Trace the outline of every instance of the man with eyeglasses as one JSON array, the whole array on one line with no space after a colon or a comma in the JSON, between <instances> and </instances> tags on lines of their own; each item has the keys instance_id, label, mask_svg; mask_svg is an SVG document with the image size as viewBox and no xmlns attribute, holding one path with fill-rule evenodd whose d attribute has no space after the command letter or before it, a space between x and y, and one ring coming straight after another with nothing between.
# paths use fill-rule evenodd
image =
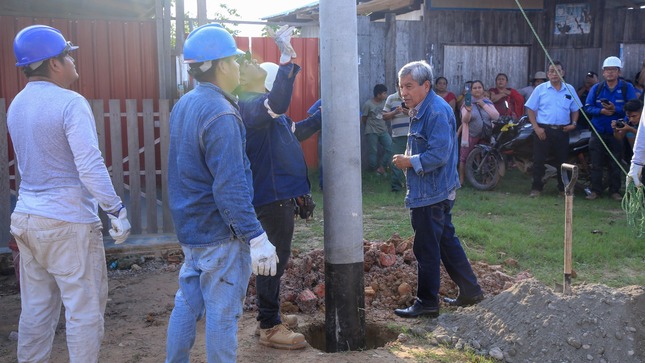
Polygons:
<instances>
[{"instance_id":1,"label":"man with eyeglasses","mask_svg":"<svg viewBox=\"0 0 645 363\"><path fill-rule=\"evenodd\" d=\"M565 71L563 66L559 61L555 61L548 67L548 75L549 81L538 86L534 91L525 104L529 120L533 127L533 180L529 196L533 198L541 195L544 185L543 179L545 171L545 164L549 154L553 154L557 171L557 183L560 196L564 196L564 187L561 177L560 165L566 161L568 152L569 132L575 129L579 115L580 101L574 91L574 87L564 81Z\"/></svg>"},{"instance_id":2,"label":"man with eyeglasses","mask_svg":"<svg viewBox=\"0 0 645 363\"><path fill-rule=\"evenodd\" d=\"M603 74L604 81L593 86L590 90L586 100L584 109L587 114L592 116L591 122L596 132L592 132L589 144L589 148L592 165L591 174L591 193L585 197L590 200L595 200L600 196L607 187L611 198L617 201L623 200L619 192L622 181L621 169L617 163L621 156L621 143L613 135L612 121L625 118L624 106L627 101L636 98L636 93L632 84L620 79L622 64L621 60L613 55L603 61ZM603 185L603 169L606 165L609 171L608 185Z\"/></svg>"},{"instance_id":3,"label":"man with eyeglasses","mask_svg":"<svg viewBox=\"0 0 645 363\"><path fill-rule=\"evenodd\" d=\"M107 275L101 224L98 214L98 205L107 212L111 222L110 234L117 244L125 241L131 231L126 210L120 198L115 192L99 148L93 113L87 101L79 94L67 88L79 78L74 61L69 52L79 48L67 41L58 29L43 25L34 25L22 29L14 39L14 51L17 61L29 82L15 98L8 109L7 122L17 159L17 165L22 177L17 204L11 218L11 229L21 253L20 276L22 313L20 317L17 356L18 362L45 362L49 360L62 303L65 307L67 345L70 362L97 362L104 331L104 314L108 294Z\"/></svg>"}]
</instances>

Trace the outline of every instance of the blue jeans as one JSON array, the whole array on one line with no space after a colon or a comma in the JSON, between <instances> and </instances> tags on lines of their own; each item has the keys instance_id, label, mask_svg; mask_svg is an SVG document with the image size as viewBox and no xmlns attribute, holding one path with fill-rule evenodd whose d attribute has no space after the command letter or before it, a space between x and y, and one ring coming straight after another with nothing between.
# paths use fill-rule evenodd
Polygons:
<instances>
[{"instance_id":1,"label":"blue jeans","mask_svg":"<svg viewBox=\"0 0 645 363\"><path fill-rule=\"evenodd\" d=\"M438 307L439 301L438 295L440 284L440 261L442 262L448 274L459 288L459 295L466 298L475 296L482 293L480 286L457 236L452 221L451 210L455 201L445 200L433 205L411 209L411 223L415 234L413 250L418 263L418 274L417 299L424 306L434 308Z\"/></svg>"},{"instance_id":2,"label":"blue jeans","mask_svg":"<svg viewBox=\"0 0 645 363\"><path fill-rule=\"evenodd\" d=\"M386 168L391 163L392 153L392 140L388 132L384 132L378 134L374 133L370 133L365 135L367 141L368 149L368 154L369 168L374 170L382 166L382 167ZM383 157L380 160L378 157L378 143L383 147L384 151Z\"/></svg>"},{"instance_id":3,"label":"blue jeans","mask_svg":"<svg viewBox=\"0 0 645 363\"><path fill-rule=\"evenodd\" d=\"M399 191L405 188L406 183L404 174L402 170L394 166L390 169L392 170L391 181L391 187L392 191ZM407 136L400 136L398 137L392 137L392 144L391 148L392 150L392 154L404 154L407 146Z\"/></svg>"},{"instance_id":4,"label":"blue jeans","mask_svg":"<svg viewBox=\"0 0 645 363\"><path fill-rule=\"evenodd\" d=\"M206 247L181 247L186 257L179 274L179 289L175 297L175 306L170 317L167 334L166 363L190 363L190 350L195 341L197 321L206 316L205 331L206 353L208 362L236 362L238 319L242 316L243 302L251 273L251 262L249 245L238 240L233 240L216 246Z\"/></svg>"},{"instance_id":5,"label":"blue jeans","mask_svg":"<svg viewBox=\"0 0 645 363\"><path fill-rule=\"evenodd\" d=\"M277 265L277 272L275 276L257 276L256 281L257 301L259 312L257 319L260 323L261 329L268 329L281 323L279 313L280 303L279 299L280 289L280 281L288 263L291 251L291 246L294 230L294 204L293 199L288 199L275 202L267 205L256 207L256 213L260 222L265 230L270 241L275 246L279 261Z\"/></svg>"}]
</instances>

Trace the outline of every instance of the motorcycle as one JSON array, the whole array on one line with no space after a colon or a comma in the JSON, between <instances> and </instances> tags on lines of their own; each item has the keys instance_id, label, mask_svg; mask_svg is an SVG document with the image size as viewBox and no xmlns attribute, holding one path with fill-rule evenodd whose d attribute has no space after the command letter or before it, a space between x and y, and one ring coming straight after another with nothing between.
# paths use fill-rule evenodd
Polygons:
<instances>
[{"instance_id":1,"label":"motorcycle","mask_svg":"<svg viewBox=\"0 0 645 363\"><path fill-rule=\"evenodd\" d=\"M493 122L493 132L489 143L476 145L467 157L465 169L466 180L477 190L493 190L505 174L509 162L513 164L522 172L528 174L532 170L533 138L533 128L526 115L517 121L507 116L503 116ZM585 187L589 180L590 167L588 147L588 143L591 136L591 130L586 129L569 131L569 151L567 163L579 165L579 174L580 186ZM557 168L550 164L554 161L549 156L545 165L546 169L543 182L557 175Z\"/></svg>"}]
</instances>

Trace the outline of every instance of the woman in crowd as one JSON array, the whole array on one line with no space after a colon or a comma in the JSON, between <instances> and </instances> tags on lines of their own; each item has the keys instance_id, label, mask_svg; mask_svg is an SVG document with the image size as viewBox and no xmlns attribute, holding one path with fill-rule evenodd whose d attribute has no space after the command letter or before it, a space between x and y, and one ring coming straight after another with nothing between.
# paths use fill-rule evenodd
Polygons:
<instances>
[{"instance_id":1,"label":"woman in crowd","mask_svg":"<svg viewBox=\"0 0 645 363\"><path fill-rule=\"evenodd\" d=\"M456 110L456 98L455 94L447 90L448 82L445 77L441 76L436 79L435 86L435 92L441 97L450 105L454 113Z\"/></svg>"},{"instance_id":2,"label":"woman in crowd","mask_svg":"<svg viewBox=\"0 0 645 363\"><path fill-rule=\"evenodd\" d=\"M524 97L518 93L515 89L508 87L508 76L503 73L499 73L496 77L496 87L489 90L490 98L494 104L494 106L500 115L506 116L510 116L515 120L517 120L524 115Z\"/></svg>"},{"instance_id":3,"label":"woman in crowd","mask_svg":"<svg viewBox=\"0 0 645 363\"><path fill-rule=\"evenodd\" d=\"M472 97L470 106L465 103L461 106L461 119L462 123L461 130L461 144L459 162L459 173L460 183L464 185L464 179L465 163L468 156L476 144L482 141L482 133L485 123L492 126L492 121L499 118L499 113L495 108L491 100L485 96L483 83L479 80L472 81L471 92Z\"/></svg>"}]
</instances>

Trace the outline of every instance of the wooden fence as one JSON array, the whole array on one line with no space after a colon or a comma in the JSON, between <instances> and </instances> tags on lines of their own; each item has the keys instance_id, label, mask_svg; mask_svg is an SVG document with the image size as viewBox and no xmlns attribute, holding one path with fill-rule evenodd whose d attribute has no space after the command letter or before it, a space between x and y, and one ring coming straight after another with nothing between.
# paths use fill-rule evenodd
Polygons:
<instances>
[{"instance_id":1,"label":"wooden fence","mask_svg":"<svg viewBox=\"0 0 645 363\"><path fill-rule=\"evenodd\" d=\"M132 226L132 234L149 234L170 233L174 231L168 203L167 170L167 157L169 142L169 121L171 102L165 99L157 100L145 99L139 103L136 99L127 100L109 100L106 113L104 100L90 100L95 118L100 148L109 170L115 190L124 202L128 210L128 216ZM20 179L7 130L5 99L0 99L0 135L8 135L0 138L0 247L6 247L10 237L10 215L15 205ZM105 213L99 213L105 226L104 233L108 231ZM124 105L126 112L121 112Z\"/></svg>"}]
</instances>

